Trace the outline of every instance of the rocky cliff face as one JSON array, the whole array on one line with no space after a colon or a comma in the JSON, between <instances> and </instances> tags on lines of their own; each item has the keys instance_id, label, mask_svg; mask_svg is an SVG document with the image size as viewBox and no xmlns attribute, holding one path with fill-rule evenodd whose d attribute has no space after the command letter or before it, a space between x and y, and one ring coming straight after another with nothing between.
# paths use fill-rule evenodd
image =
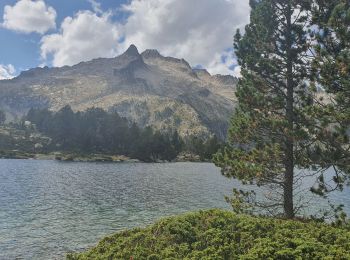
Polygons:
<instances>
[{"instance_id":1,"label":"rocky cliff face","mask_svg":"<svg viewBox=\"0 0 350 260\"><path fill-rule=\"evenodd\" d=\"M66 66L59 68L36 68L23 72L17 77L13 79L0 81L0 109L5 110L9 117L21 116L32 107L39 108L47 107L55 111L68 104L75 110L84 110L90 107L100 107L110 111L115 111L142 126L150 125L162 130L177 129L181 135L195 134L206 135L213 133L222 138L226 135L228 122L236 101L234 93L237 79L233 77L220 75L212 76L205 70L193 69L185 60L162 56L157 50L147 50L140 54L135 46L131 45L125 53L115 58L101 58L71 66Z\"/></svg>"}]
</instances>

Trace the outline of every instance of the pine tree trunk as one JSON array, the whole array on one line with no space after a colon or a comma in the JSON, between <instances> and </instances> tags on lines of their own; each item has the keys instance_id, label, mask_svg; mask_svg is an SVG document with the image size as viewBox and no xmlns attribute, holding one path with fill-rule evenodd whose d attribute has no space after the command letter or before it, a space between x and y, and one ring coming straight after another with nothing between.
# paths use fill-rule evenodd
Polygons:
<instances>
[{"instance_id":1,"label":"pine tree trunk","mask_svg":"<svg viewBox=\"0 0 350 260\"><path fill-rule=\"evenodd\" d=\"M288 122L288 132L285 144L285 165L284 188L284 211L285 217L290 219L294 217L293 189L294 179L294 142L292 134L294 126L294 110L293 112L294 100L293 64L292 49L292 36L291 32L292 26L291 21L292 13L290 1L286 16L287 28L287 33L286 37L287 45L287 87L286 110L286 118Z\"/></svg>"},{"instance_id":2,"label":"pine tree trunk","mask_svg":"<svg viewBox=\"0 0 350 260\"><path fill-rule=\"evenodd\" d=\"M289 142L289 147L287 147L288 154L287 152L286 156L286 159L284 183L284 211L285 217L290 219L294 218L294 213L293 192L294 172L293 151L293 144Z\"/></svg>"}]
</instances>

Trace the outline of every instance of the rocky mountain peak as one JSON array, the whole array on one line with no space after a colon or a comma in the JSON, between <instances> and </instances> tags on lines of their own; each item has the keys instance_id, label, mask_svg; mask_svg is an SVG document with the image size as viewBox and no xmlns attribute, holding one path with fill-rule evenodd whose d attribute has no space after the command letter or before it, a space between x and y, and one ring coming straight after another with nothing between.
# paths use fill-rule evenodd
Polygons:
<instances>
[{"instance_id":1,"label":"rocky mountain peak","mask_svg":"<svg viewBox=\"0 0 350 260\"><path fill-rule=\"evenodd\" d=\"M112 58L99 58L89 61L79 63L73 66L66 66L58 68L35 68L22 73L19 77L5 81L0 81L0 109L5 111L10 118L22 117L31 108L48 108L55 112L68 104L76 111L82 111L92 107L99 107L109 111L115 111L132 122L137 123L140 127L151 126L160 131L177 130L182 136L193 135L203 136L215 134L220 138L225 139L229 119L236 103L236 98L234 94L236 78L229 76L212 76L205 70L192 69L191 65L185 60L180 58L162 56L156 49L145 50L141 55L135 45L131 45L122 55Z\"/></svg>"},{"instance_id":2,"label":"rocky mountain peak","mask_svg":"<svg viewBox=\"0 0 350 260\"><path fill-rule=\"evenodd\" d=\"M144 51L141 55L145 58L157 58L164 57L157 51L159 50L153 49L148 49Z\"/></svg>"},{"instance_id":3,"label":"rocky mountain peak","mask_svg":"<svg viewBox=\"0 0 350 260\"><path fill-rule=\"evenodd\" d=\"M220 83L230 85L234 85L238 83L238 79L237 78L230 75L218 75L220 74L214 76L214 78L216 78Z\"/></svg>"},{"instance_id":4,"label":"rocky mountain peak","mask_svg":"<svg viewBox=\"0 0 350 260\"><path fill-rule=\"evenodd\" d=\"M209 72L205 69L193 69L194 73L195 73L199 76L209 76L209 77L211 76Z\"/></svg>"},{"instance_id":5,"label":"rocky mountain peak","mask_svg":"<svg viewBox=\"0 0 350 260\"><path fill-rule=\"evenodd\" d=\"M131 44L128 49L124 52L124 55L131 56L138 56L140 55L137 48L134 44Z\"/></svg>"}]
</instances>

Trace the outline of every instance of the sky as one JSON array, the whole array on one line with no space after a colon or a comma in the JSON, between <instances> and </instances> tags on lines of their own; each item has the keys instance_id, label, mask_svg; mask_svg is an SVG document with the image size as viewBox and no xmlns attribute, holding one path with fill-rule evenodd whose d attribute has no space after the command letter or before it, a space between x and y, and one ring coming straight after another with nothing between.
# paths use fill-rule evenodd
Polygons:
<instances>
[{"instance_id":1,"label":"sky","mask_svg":"<svg viewBox=\"0 0 350 260\"><path fill-rule=\"evenodd\" d=\"M235 58L232 46L234 33L238 28L242 30L249 21L249 0L0 0L0 79L9 79L30 68L41 66L57 67L76 64L80 62L102 57L114 57L122 53L132 44L136 45L140 52L146 49L157 49L162 55L183 58L194 67L206 68L211 74L228 74L239 76L240 70Z\"/></svg>"}]
</instances>

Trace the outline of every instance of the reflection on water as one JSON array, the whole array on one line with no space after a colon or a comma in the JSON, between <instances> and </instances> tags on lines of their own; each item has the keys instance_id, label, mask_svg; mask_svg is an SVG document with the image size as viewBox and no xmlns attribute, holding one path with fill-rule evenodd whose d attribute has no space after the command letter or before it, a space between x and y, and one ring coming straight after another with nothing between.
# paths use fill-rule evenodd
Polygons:
<instances>
[{"instance_id":1,"label":"reflection on water","mask_svg":"<svg viewBox=\"0 0 350 260\"><path fill-rule=\"evenodd\" d=\"M77 163L69 163L50 161L11 160L0 160L0 259L63 259L66 252L81 250L93 245L102 237L116 231L132 227L145 225L153 222L161 217L198 209L215 208L229 208L224 199L224 195L230 195L233 186L238 184L221 176L219 169L212 164L206 163L141 164ZM334 195L334 199L350 206L349 196L344 193Z\"/></svg>"}]
</instances>

